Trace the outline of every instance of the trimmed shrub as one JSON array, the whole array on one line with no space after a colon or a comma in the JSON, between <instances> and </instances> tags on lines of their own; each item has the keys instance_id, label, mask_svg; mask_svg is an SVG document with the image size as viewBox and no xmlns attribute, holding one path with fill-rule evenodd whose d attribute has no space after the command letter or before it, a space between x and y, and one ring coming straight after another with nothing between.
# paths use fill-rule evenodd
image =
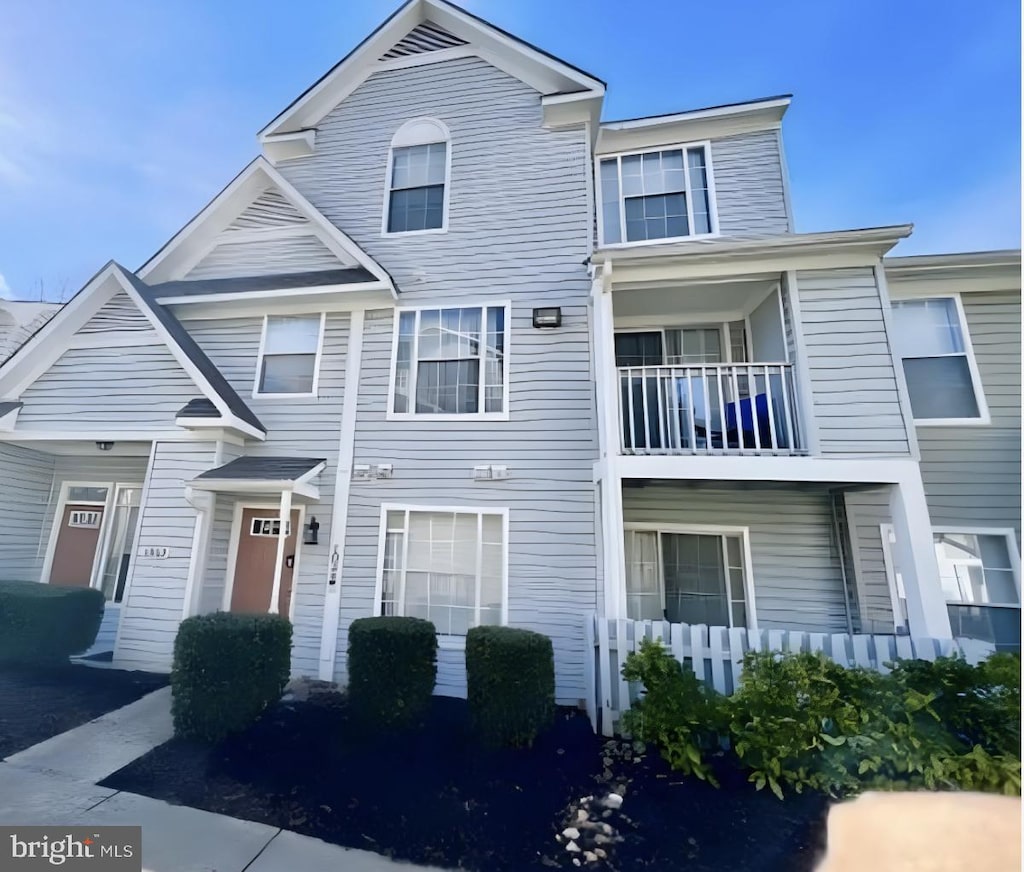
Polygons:
<instances>
[{"instance_id":1,"label":"trimmed shrub","mask_svg":"<svg viewBox=\"0 0 1024 872\"><path fill-rule=\"evenodd\" d=\"M623 713L622 728L632 736L657 746L671 767L688 775L694 775L718 786L706 757L718 749L720 736L725 727L725 699L713 689L697 679L692 670L684 667L659 643L643 639L638 653L629 656L623 670L623 677L628 681L643 684L644 692L633 708Z\"/></svg>"},{"instance_id":2,"label":"trimmed shrub","mask_svg":"<svg viewBox=\"0 0 1024 872\"><path fill-rule=\"evenodd\" d=\"M436 680L437 639L435 626L429 621L413 617L385 616L356 619L350 626L348 652L348 696L354 714L365 726L377 729L398 729L416 725L428 711Z\"/></svg>"},{"instance_id":3,"label":"trimmed shrub","mask_svg":"<svg viewBox=\"0 0 1024 872\"><path fill-rule=\"evenodd\" d=\"M175 642L171 677L173 722L176 736L210 742L216 742L251 725L269 705L279 700L289 677L292 627L287 619L278 615L259 615L219 612L185 619L180 625Z\"/></svg>"},{"instance_id":4,"label":"trimmed shrub","mask_svg":"<svg viewBox=\"0 0 1024 872\"><path fill-rule=\"evenodd\" d=\"M553 648L550 637L528 630L508 627L483 626L470 629L467 635L465 655L468 690L468 703L473 726L486 744L494 746L530 746L540 732L551 724L554 714L554 698L555 686Z\"/></svg>"},{"instance_id":5,"label":"trimmed shrub","mask_svg":"<svg viewBox=\"0 0 1024 872\"><path fill-rule=\"evenodd\" d=\"M58 663L66 661L69 656L83 653L93 645L101 623L105 602L104 594L100 590L78 587L64 587L33 582L0 582L0 661L26 663Z\"/></svg>"}]
</instances>

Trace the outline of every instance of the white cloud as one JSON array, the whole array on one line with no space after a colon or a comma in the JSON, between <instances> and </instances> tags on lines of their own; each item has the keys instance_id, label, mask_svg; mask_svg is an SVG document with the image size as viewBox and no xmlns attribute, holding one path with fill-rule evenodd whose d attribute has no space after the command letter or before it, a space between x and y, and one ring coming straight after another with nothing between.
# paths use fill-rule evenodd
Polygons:
<instances>
[{"instance_id":1,"label":"white cloud","mask_svg":"<svg viewBox=\"0 0 1024 872\"><path fill-rule=\"evenodd\" d=\"M5 278L1 272L0 275L0 299L13 299L13 293Z\"/></svg>"}]
</instances>

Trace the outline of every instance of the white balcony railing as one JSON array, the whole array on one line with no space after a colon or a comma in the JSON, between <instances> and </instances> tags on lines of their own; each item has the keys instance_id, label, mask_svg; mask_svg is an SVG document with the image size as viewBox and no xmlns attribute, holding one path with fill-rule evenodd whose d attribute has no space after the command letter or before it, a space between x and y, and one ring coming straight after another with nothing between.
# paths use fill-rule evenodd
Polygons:
<instances>
[{"instance_id":1,"label":"white balcony railing","mask_svg":"<svg viewBox=\"0 0 1024 872\"><path fill-rule=\"evenodd\" d=\"M639 455L693 454L755 454L788 455L804 453L800 436L792 367L789 363L733 363L619 368L620 394L621 449L624 454Z\"/></svg>"}]
</instances>

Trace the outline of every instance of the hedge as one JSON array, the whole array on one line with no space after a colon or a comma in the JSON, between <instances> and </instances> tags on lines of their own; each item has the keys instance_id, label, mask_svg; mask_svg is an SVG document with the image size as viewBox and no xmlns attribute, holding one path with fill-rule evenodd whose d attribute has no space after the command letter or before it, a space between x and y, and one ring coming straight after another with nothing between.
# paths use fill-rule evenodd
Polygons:
<instances>
[{"instance_id":1,"label":"hedge","mask_svg":"<svg viewBox=\"0 0 1024 872\"><path fill-rule=\"evenodd\" d=\"M69 656L84 653L94 643L103 615L105 600L102 591L81 587L64 587L41 583L0 581L0 662L55 663L66 661Z\"/></svg>"},{"instance_id":2,"label":"hedge","mask_svg":"<svg viewBox=\"0 0 1024 872\"><path fill-rule=\"evenodd\" d=\"M292 625L287 619L278 615L259 615L220 612L185 619L181 624L175 641L171 676L173 724L177 736L214 743L252 724L268 706L280 699L289 677Z\"/></svg>"},{"instance_id":3,"label":"hedge","mask_svg":"<svg viewBox=\"0 0 1024 872\"><path fill-rule=\"evenodd\" d=\"M437 643L435 627L430 621L410 617L386 616L356 619L349 627L348 663L349 677L348 694L353 713L365 726L383 729L405 728L416 724L426 714L436 681L436 661Z\"/></svg>"},{"instance_id":4,"label":"hedge","mask_svg":"<svg viewBox=\"0 0 1024 872\"><path fill-rule=\"evenodd\" d=\"M529 630L507 627L483 626L471 629L467 635L465 656L466 662L468 701L472 724L485 743L491 745L529 746L552 721L555 707L554 699L555 685L553 647L549 637Z\"/></svg>"}]
</instances>

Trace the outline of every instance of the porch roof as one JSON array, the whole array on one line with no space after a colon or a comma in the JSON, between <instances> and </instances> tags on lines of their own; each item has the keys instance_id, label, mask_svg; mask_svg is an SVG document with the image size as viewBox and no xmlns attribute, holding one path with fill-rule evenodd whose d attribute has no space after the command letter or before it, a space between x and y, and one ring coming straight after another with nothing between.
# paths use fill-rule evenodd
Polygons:
<instances>
[{"instance_id":1,"label":"porch roof","mask_svg":"<svg viewBox=\"0 0 1024 872\"><path fill-rule=\"evenodd\" d=\"M309 482L327 466L324 458L307 458L280 456L242 456L223 465L202 472L189 483L194 490L255 493L280 493L287 491L313 499L319 499L319 490Z\"/></svg>"}]
</instances>

